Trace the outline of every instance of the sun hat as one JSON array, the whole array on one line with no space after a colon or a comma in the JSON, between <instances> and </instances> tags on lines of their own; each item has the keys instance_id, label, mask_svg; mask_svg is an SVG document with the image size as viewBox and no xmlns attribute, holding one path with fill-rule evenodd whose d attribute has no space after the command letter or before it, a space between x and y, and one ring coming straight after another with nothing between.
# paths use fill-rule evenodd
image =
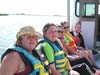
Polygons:
<instances>
[{"instance_id":1,"label":"sun hat","mask_svg":"<svg viewBox=\"0 0 100 75\"><path fill-rule=\"evenodd\" d=\"M35 27L29 26L24 26L26 27L22 27L19 31L16 36L18 38L23 35L27 34L37 36L39 38L41 38L42 35L33 28Z\"/></svg>"}]
</instances>

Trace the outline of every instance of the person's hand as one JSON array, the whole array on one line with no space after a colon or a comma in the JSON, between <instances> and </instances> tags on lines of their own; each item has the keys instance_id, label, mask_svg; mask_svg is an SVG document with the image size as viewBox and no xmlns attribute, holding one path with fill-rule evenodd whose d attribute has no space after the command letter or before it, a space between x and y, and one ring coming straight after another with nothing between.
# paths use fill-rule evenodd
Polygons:
<instances>
[{"instance_id":1,"label":"person's hand","mask_svg":"<svg viewBox=\"0 0 100 75\"><path fill-rule=\"evenodd\" d=\"M88 52L84 50L78 50L77 54L80 58L84 57L88 59Z\"/></svg>"},{"instance_id":2,"label":"person's hand","mask_svg":"<svg viewBox=\"0 0 100 75\"><path fill-rule=\"evenodd\" d=\"M51 75L60 75L62 74L58 71L56 69L54 64L51 64L49 65L51 70Z\"/></svg>"},{"instance_id":3,"label":"person's hand","mask_svg":"<svg viewBox=\"0 0 100 75\"><path fill-rule=\"evenodd\" d=\"M77 71L71 70L70 71L70 75L80 75Z\"/></svg>"},{"instance_id":4,"label":"person's hand","mask_svg":"<svg viewBox=\"0 0 100 75\"><path fill-rule=\"evenodd\" d=\"M79 57L80 58L84 57L82 54L81 50L79 50L78 49L77 54Z\"/></svg>"}]
</instances>

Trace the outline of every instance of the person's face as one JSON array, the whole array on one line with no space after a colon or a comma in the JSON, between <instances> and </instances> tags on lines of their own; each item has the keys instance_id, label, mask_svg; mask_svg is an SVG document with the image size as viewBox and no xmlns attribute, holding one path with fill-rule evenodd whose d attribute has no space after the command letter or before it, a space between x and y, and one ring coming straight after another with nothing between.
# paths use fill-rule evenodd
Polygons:
<instances>
[{"instance_id":1,"label":"person's face","mask_svg":"<svg viewBox=\"0 0 100 75\"><path fill-rule=\"evenodd\" d=\"M80 24L78 24L75 26L75 30L77 33L81 32L81 28Z\"/></svg>"},{"instance_id":2,"label":"person's face","mask_svg":"<svg viewBox=\"0 0 100 75\"><path fill-rule=\"evenodd\" d=\"M69 32L69 26L65 24L62 26L63 32Z\"/></svg>"},{"instance_id":3,"label":"person's face","mask_svg":"<svg viewBox=\"0 0 100 75\"><path fill-rule=\"evenodd\" d=\"M33 35L24 35L23 39L22 40L22 46L28 50L31 51L34 49L37 43L38 37Z\"/></svg>"},{"instance_id":4,"label":"person's face","mask_svg":"<svg viewBox=\"0 0 100 75\"><path fill-rule=\"evenodd\" d=\"M56 26L51 26L44 34L49 40L54 41L55 41L58 36L58 34Z\"/></svg>"},{"instance_id":5,"label":"person's face","mask_svg":"<svg viewBox=\"0 0 100 75\"><path fill-rule=\"evenodd\" d=\"M59 27L58 30L58 37L61 37L59 38L63 37L63 32L62 28Z\"/></svg>"}]
</instances>

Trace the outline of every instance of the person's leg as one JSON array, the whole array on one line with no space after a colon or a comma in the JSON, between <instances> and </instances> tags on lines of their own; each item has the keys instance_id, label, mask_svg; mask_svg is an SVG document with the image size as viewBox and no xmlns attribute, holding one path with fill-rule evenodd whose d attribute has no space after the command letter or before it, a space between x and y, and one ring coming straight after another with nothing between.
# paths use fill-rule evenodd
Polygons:
<instances>
[{"instance_id":1,"label":"person's leg","mask_svg":"<svg viewBox=\"0 0 100 75\"><path fill-rule=\"evenodd\" d=\"M91 61L93 66L95 67L93 68L99 69L99 68L96 63L95 61L91 50L87 50L88 52L88 56Z\"/></svg>"},{"instance_id":2,"label":"person's leg","mask_svg":"<svg viewBox=\"0 0 100 75\"><path fill-rule=\"evenodd\" d=\"M70 61L70 63L72 67L76 65L84 63L88 65L91 71L94 73L97 72L95 70L90 63L85 57L82 58Z\"/></svg>"}]
</instances>

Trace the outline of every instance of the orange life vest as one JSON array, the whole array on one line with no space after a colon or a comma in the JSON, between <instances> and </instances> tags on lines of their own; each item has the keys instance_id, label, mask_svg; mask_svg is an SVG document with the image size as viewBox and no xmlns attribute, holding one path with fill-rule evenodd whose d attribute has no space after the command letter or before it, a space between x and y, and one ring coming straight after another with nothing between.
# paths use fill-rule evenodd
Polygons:
<instances>
[{"instance_id":1,"label":"orange life vest","mask_svg":"<svg viewBox=\"0 0 100 75\"><path fill-rule=\"evenodd\" d=\"M64 33L65 38L69 41L68 44L72 49L77 50L77 47L74 40L73 36L69 33Z\"/></svg>"}]
</instances>

